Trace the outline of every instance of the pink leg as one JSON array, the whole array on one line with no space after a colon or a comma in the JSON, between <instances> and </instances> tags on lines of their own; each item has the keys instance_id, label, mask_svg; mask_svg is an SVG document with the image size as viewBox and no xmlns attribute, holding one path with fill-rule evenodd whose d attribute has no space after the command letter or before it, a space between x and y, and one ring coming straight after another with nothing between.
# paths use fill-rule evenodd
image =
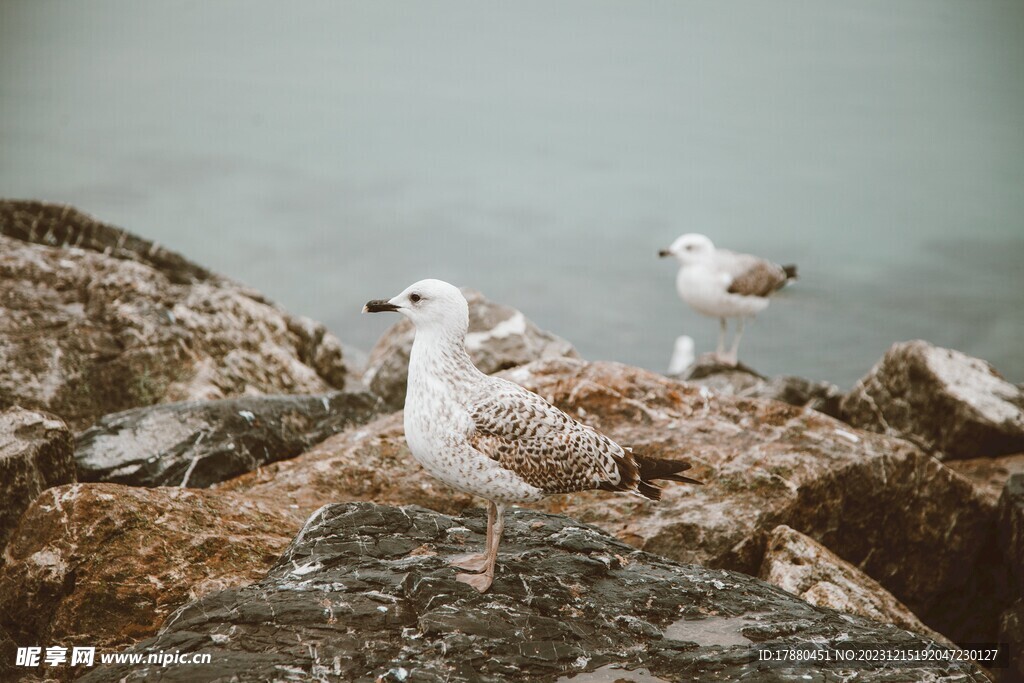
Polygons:
<instances>
[{"instance_id":1,"label":"pink leg","mask_svg":"<svg viewBox=\"0 0 1024 683\"><path fill-rule=\"evenodd\" d=\"M488 510L487 537L484 552L480 553L471 553L459 555L454 557L449 560L449 564L458 568L471 572L478 573L484 571L487 565L488 557L488 549L490 546L493 533L495 518L495 507L494 503L489 503Z\"/></svg>"},{"instance_id":2,"label":"pink leg","mask_svg":"<svg viewBox=\"0 0 1024 683\"><path fill-rule=\"evenodd\" d=\"M481 573L475 574L460 573L456 575L456 579L461 582L466 583L482 593L489 589L493 581L497 556L501 537L503 533L505 508L503 504L490 503L489 515L493 515L494 519L493 531L488 539L485 570Z\"/></svg>"}]
</instances>

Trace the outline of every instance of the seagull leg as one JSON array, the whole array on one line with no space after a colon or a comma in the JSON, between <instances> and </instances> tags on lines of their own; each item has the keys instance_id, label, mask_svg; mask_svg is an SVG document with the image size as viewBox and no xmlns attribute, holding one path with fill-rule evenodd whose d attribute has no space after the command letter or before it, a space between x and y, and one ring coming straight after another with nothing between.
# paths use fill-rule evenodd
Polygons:
<instances>
[{"instance_id":1,"label":"seagull leg","mask_svg":"<svg viewBox=\"0 0 1024 683\"><path fill-rule=\"evenodd\" d=\"M503 531L505 506L491 502L491 508L494 512L495 521L493 531L489 540L487 550L487 561L485 570L478 574L467 574L461 573L456 575L456 579L471 586L482 593L489 589L493 581L498 550Z\"/></svg>"},{"instance_id":2,"label":"seagull leg","mask_svg":"<svg viewBox=\"0 0 1024 683\"><path fill-rule=\"evenodd\" d=\"M743 331L745 318L739 317L737 325L737 331L730 350L726 358L730 364L735 365L738 363L738 348Z\"/></svg>"},{"instance_id":3,"label":"seagull leg","mask_svg":"<svg viewBox=\"0 0 1024 683\"><path fill-rule=\"evenodd\" d=\"M490 502L488 508L487 537L485 544L485 550L481 553L472 553L455 556L449 560L449 564L456 567L467 571L476 573L481 572L486 568L488 557L488 550L491 545L496 513L496 508L494 503Z\"/></svg>"},{"instance_id":4,"label":"seagull leg","mask_svg":"<svg viewBox=\"0 0 1024 683\"><path fill-rule=\"evenodd\" d=\"M723 360L725 357L725 344L727 332L727 319L723 317L718 320L720 320L720 326L717 349L715 355L717 360Z\"/></svg>"}]
</instances>

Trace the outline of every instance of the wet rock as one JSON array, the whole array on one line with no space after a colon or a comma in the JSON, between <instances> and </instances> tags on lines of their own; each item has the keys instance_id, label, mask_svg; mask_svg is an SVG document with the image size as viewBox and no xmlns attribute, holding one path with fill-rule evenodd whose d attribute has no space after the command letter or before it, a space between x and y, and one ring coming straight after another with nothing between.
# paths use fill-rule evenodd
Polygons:
<instances>
[{"instance_id":1,"label":"wet rock","mask_svg":"<svg viewBox=\"0 0 1024 683\"><path fill-rule=\"evenodd\" d=\"M596 492L550 497L541 506L595 524L637 547L685 562L757 574L768 534L783 523L815 539L878 581L932 628L958 641L983 642L994 638L1003 597L991 589L991 573L1001 566L995 546L995 509L967 480L905 441L859 431L826 416L775 402L732 397L621 364L562 359L535 362L506 372L505 376L535 391L573 415L635 450L662 457L687 459L695 464L693 476L706 482L702 487L668 484L660 504L629 496ZM370 500L417 504L451 513L477 504L468 496L455 493L426 474L412 458L405 443L400 413L329 439L310 452L225 483L224 488L307 507L316 501Z\"/></svg>"},{"instance_id":2,"label":"wet rock","mask_svg":"<svg viewBox=\"0 0 1024 683\"><path fill-rule=\"evenodd\" d=\"M998 500L1010 477L1015 474L1024 474L1024 452L1014 455L995 457L987 457L959 460L951 460L945 461L946 466L968 479L974 484L982 495L994 505Z\"/></svg>"},{"instance_id":3,"label":"wet rock","mask_svg":"<svg viewBox=\"0 0 1024 683\"><path fill-rule=\"evenodd\" d=\"M952 643L925 625L906 607L874 580L814 540L785 525L780 525L773 530L768 538L765 554L758 577L799 597L816 606L832 608L844 613L858 615L880 623L893 624L953 647Z\"/></svg>"},{"instance_id":4,"label":"wet rock","mask_svg":"<svg viewBox=\"0 0 1024 683\"><path fill-rule=\"evenodd\" d=\"M101 648L128 643L155 633L168 613L187 601L215 590L256 581L285 547L302 518L250 497L188 489L149 489L107 484L77 484L52 488L41 494L25 513L6 550L6 563L0 570L0 625L18 645L94 646Z\"/></svg>"},{"instance_id":5,"label":"wet rock","mask_svg":"<svg viewBox=\"0 0 1024 683\"><path fill-rule=\"evenodd\" d=\"M844 418L856 427L904 438L944 458L963 458L988 457L1024 451L1024 391L1004 379L986 362L953 350L936 347L927 342L918 340L895 344L871 370L842 400L841 408Z\"/></svg>"},{"instance_id":6,"label":"wet rock","mask_svg":"<svg viewBox=\"0 0 1024 683\"><path fill-rule=\"evenodd\" d=\"M103 415L136 407L174 401L221 398L246 394L319 393L344 386L346 372L339 341L316 322L284 312L255 291L219 277L173 253L66 206L20 201L0 201L0 386L0 403L45 409L61 416L75 430L83 429Z\"/></svg>"},{"instance_id":7,"label":"wet rock","mask_svg":"<svg viewBox=\"0 0 1024 683\"><path fill-rule=\"evenodd\" d=\"M70 432L62 422L52 415L14 407L0 412L0 567L4 564L3 550L14 531L23 512L41 492L51 487L75 481L75 466Z\"/></svg>"},{"instance_id":8,"label":"wet rock","mask_svg":"<svg viewBox=\"0 0 1024 683\"><path fill-rule=\"evenodd\" d=\"M483 372L490 374L543 358L566 357L578 357L570 343L550 333L540 330L518 310L488 300L478 291L463 289L469 305L469 331L466 341L466 348L477 367ZM368 387L384 399L387 405L398 410L404 405L409 357L414 337L414 327L404 317L383 334L371 351L363 377Z\"/></svg>"},{"instance_id":9,"label":"wet rock","mask_svg":"<svg viewBox=\"0 0 1024 683\"><path fill-rule=\"evenodd\" d=\"M334 392L312 396L257 396L208 401L183 402L136 409L103 417L93 427L78 435L75 451L80 481L105 481L141 486L184 486L201 488L247 472L274 461L294 457L320 441L351 426L367 422L380 412L382 405L378 398L367 392Z\"/></svg>"},{"instance_id":10,"label":"wet rock","mask_svg":"<svg viewBox=\"0 0 1024 683\"><path fill-rule=\"evenodd\" d=\"M481 514L456 519L416 507L396 508L367 503L325 506L313 516L264 579L255 584L207 595L172 614L158 636L129 648L134 652L171 651L211 653L211 664L185 667L109 666L90 670L81 680L86 683L145 680L157 674L164 681L264 680L385 681L476 681L543 680L620 665L672 681L699 679L801 680L812 670L805 667L773 668L756 660L757 648L786 644L858 642L888 647L938 648L925 638L863 619L816 608L750 576L680 564L638 551L599 532L564 517L520 510L510 513L498 573L492 590L483 596L456 580L444 557L481 545L486 522ZM857 681L987 680L971 663L889 667L873 665L858 672ZM571 535L587 537L586 550L569 550L559 540ZM839 671L835 663L815 666L814 672Z\"/></svg>"},{"instance_id":11,"label":"wet rock","mask_svg":"<svg viewBox=\"0 0 1024 683\"><path fill-rule=\"evenodd\" d=\"M711 354L704 354L694 363L678 374L669 373L670 377L681 379L707 388L715 393L748 398L770 399L800 407L806 407L834 417L839 417L839 406L842 394L836 385L826 382L817 382L794 376L764 377L748 366L741 363L734 366L720 362Z\"/></svg>"}]
</instances>

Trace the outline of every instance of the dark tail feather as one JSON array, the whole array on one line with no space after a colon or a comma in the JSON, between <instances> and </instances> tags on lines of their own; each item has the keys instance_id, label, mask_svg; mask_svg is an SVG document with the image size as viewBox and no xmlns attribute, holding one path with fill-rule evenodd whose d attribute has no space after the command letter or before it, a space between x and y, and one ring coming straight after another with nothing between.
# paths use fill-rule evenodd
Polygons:
<instances>
[{"instance_id":1,"label":"dark tail feather","mask_svg":"<svg viewBox=\"0 0 1024 683\"><path fill-rule=\"evenodd\" d=\"M648 457L634 454L634 458L638 467L640 480L637 484L637 488L640 493L651 500L660 500L662 489L653 482L656 480L663 480L702 485L703 482L679 474L691 468L691 464L687 462Z\"/></svg>"},{"instance_id":2,"label":"dark tail feather","mask_svg":"<svg viewBox=\"0 0 1024 683\"><path fill-rule=\"evenodd\" d=\"M784 265L783 269L788 280L789 279L797 279L797 266L792 264L788 265Z\"/></svg>"}]
</instances>

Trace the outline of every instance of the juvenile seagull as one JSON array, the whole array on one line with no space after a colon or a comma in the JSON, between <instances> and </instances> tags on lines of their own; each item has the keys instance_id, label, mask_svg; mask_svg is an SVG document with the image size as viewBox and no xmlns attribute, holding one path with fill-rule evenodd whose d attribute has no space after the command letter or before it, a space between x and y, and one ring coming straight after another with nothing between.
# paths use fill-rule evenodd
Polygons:
<instances>
[{"instance_id":1,"label":"juvenile seagull","mask_svg":"<svg viewBox=\"0 0 1024 683\"><path fill-rule=\"evenodd\" d=\"M720 319L720 328L716 356L720 361L735 365L745 319L753 316L767 307L771 295L797 276L796 265L782 266L755 256L716 249L709 237L691 232L678 237L670 247L659 251L659 257L673 256L681 263L676 280L677 292L682 300L700 313ZM738 318L737 331L730 350L726 354L725 345L728 318Z\"/></svg>"},{"instance_id":2,"label":"juvenile seagull","mask_svg":"<svg viewBox=\"0 0 1024 683\"><path fill-rule=\"evenodd\" d=\"M547 495L594 489L630 492L658 501L661 491L653 479L700 483L679 473L691 468L689 463L644 457L630 452L588 426L583 425L537 395L509 381L486 375L476 368L464 348L468 324L468 303L459 289L443 281L429 279L415 283L390 300L373 300L364 305L363 312L397 311L410 319L416 328L410 357L404 419L406 440L414 457L430 474L454 488L489 500L486 552L452 558L451 564L470 573L458 573L456 578L483 593L492 585L506 504L539 501Z\"/></svg>"}]
</instances>

